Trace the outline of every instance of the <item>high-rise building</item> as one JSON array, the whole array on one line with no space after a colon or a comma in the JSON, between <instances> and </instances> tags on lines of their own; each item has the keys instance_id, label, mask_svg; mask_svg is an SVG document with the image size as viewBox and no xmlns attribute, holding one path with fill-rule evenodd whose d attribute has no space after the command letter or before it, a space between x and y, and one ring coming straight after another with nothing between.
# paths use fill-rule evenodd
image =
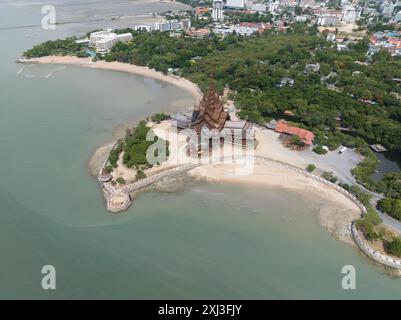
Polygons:
<instances>
[{"instance_id":1,"label":"high-rise building","mask_svg":"<svg viewBox=\"0 0 401 320\"><path fill-rule=\"evenodd\" d=\"M224 18L223 7L223 1L221 0L214 0L213 3L212 17L213 21L216 21L223 22Z\"/></svg>"},{"instance_id":2,"label":"high-rise building","mask_svg":"<svg viewBox=\"0 0 401 320\"><path fill-rule=\"evenodd\" d=\"M167 20L169 21L161 22L156 22L154 28L157 31L165 32L174 30L183 28L182 27L182 23L180 21L176 20Z\"/></svg>"},{"instance_id":3,"label":"high-rise building","mask_svg":"<svg viewBox=\"0 0 401 320\"><path fill-rule=\"evenodd\" d=\"M184 31L189 31L191 27L191 19L184 19L186 20L182 20L182 27Z\"/></svg>"}]
</instances>

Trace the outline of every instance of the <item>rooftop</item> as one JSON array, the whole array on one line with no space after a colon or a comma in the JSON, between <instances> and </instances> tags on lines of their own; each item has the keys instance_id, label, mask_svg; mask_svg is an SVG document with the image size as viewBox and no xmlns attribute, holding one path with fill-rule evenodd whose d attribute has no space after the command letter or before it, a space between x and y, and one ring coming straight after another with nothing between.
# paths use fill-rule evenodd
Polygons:
<instances>
[{"instance_id":1,"label":"rooftop","mask_svg":"<svg viewBox=\"0 0 401 320\"><path fill-rule=\"evenodd\" d=\"M281 120L277 122L277 125L275 131L280 133L284 133L292 135L297 135L305 145L312 145L312 142L314 138L314 134L311 132L307 130L300 128L288 125L285 120Z\"/></svg>"}]
</instances>

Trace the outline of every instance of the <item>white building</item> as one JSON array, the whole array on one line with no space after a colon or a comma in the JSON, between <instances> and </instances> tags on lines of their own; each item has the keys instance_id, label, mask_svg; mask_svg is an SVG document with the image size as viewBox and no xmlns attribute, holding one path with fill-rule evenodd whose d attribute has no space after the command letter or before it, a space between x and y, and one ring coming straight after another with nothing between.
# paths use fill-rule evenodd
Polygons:
<instances>
[{"instance_id":1,"label":"white building","mask_svg":"<svg viewBox=\"0 0 401 320\"><path fill-rule=\"evenodd\" d=\"M365 7L363 9L363 14L366 15L377 15L378 13L376 9L377 8L373 8Z\"/></svg>"},{"instance_id":2,"label":"white building","mask_svg":"<svg viewBox=\"0 0 401 320\"><path fill-rule=\"evenodd\" d=\"M135 31L145 31L149 32L153 30L153 27L148 25L137 25L133 27Z\"/></svg>"},{"instance_id":3,"label":"white building","mask_svg":"<svg viewBox=\"0 0 401 320\"><path fill-rule=\"evenodd\" d=\"M125 42L129 41L133 38L131 33L118 34L114 33L111 29L107 29L109 30L91 33L89 40L89 45L96 47L96 52L103 55L109 53L112 48L116 43L120 41Z\"/></svg>"},{"instance_id":4,"label":"white building","mask_svg":"<svg viewBox=\"0 0 401 320\"><path fill-rule=\"evenodd\" d=\"M167 20L167 22L156 22L154 26L154 29L157 31L164 32L172 30L170 28L170 24Z\"/></svg>"},{"instance_id":5,"label":"white building","mask_svg":"<svg viewBox=\"0 0 401 320\"><path fill-rule=\"evenodd\" d=\"M318 25L325 26L333 26L337 24L337 16L335 15L331 15L326 14L318 16L317 23Z\"/></svg>"},{"instance_id":6,"label":"white building","mask_svg":"<svg viewBox=\"0 0 401 320\"><path fill-rule=\"evenodd\" d=\"M180 21L176 20L170 20L169 23L170 21L170 26L171 30L181 29L182 27L182 23Z\"/></svg>"},{"instance_id":7,"label":"white building","mask_svg":"<svg viewBox=\"0 0 401 320\"><path fill-rule=\"evenodd\" d=\"M184 19L186 20L182 20L182 27L184 31L189 31L191 27L191 19Z\"/></svg>"},{"instance_id":8,"label":"white building","mask_svg":"<svg viewBox=\"0 0 401 320\"><path fill-rule=\"evenodd\" d=\"M182 23L177 20L167 20L169 21L161 22L156 22L154 28L156 31L165 32L174 30L183 28L182 27Z\"/></svg>"},{"instance_id":9,"label":"white building","mask_svg":"<svg viewBox=\"0 0 401 320\"><path fill-rule=\"evenodd\" d=\"M307 21L309 17L305 15L299 15L301 16L296 16L295 19L296 22L305 22Z\"/></svg>"},{"instance_id":10,"label":"white building","mask_svg":"<svg viewBox=\"0 0 401 320\"><path fill-rule=\"evenodd\" d=\"M251 7L252 12L253 11L262 12L266 12L267 8L268 7L264 4L260 3L253 3Z\"/></svg>"},{"instance_id":11,"label":"white building","mask_svg":"<svg viewBox=\"0 0 401 320\"><path fill-rule=\"evenodd\" d=\"M111 29L106 29L108 30L104 30L91 33L89 39L90 39L89 44L89 45L94 46L96 45L96 42L101 40L111 34L113 30Z\"/></svg>"},{"instance_id":12,"label":"white building","mask_svg":"<svg viewBox=\"0 0 401 320\"><path fill-rule=\"evenodd\" d=\"M125 33L121 34L118 34L117 37L117 41L127 42L133 39L133 37L131 33Z\"/></svg>"},{"instance_id":13,"label":"white building","mask_svg":"<svg viewBox=\"0 0 401 320\"><path fill-rule=\"evenodd\" d=\"M246 1L244 0L227 0L226 5L229 8L240 9L244 9L246 5Z\"/></svg>"},{"instance_id":14,"label":"white building","mask_svg":"<svg viewBox=\"0 0 401 320\"><path fill-rule=\"evenodd\" d=\"M245 5L246 5L246 9L249 10L259 12L266 12L267 8L267 5L263 3L254 1L248 0L250 1L247 1Z\"/></svg>"},{"instance_id":15,"label":"white building","mask_svg":"<svg viewBox=\"0 0 401 320\"><path fill-rule=\"evenodd\" d=\"M279 2L278 1L274 1L270 0L267 4L267 11L271 13L272 13L276 12L279 6Z\"/></svg>"},{"instance_id":16,"label":"white building","mask_svg":"<svg viewBox=\"0 0 401 320\"><path fill-rule=\"evenodd\" d=\"M343 17L342 15L342 20L345 22L350 23L354 23L360 18L361 14L361 10L351 5L347 5L342 8Z\"/></svg>"},{"instance_id":17,"label":"white building","mask_svg":"<svg viewBox=\"0 0 401 320\"><path fill-rule=\"evenodd\" d=\"M212 17L213 21L223 22L224 18L223 7L223 1L221 0L214 0L213 2Z\"/></svg>"}]
</instances>

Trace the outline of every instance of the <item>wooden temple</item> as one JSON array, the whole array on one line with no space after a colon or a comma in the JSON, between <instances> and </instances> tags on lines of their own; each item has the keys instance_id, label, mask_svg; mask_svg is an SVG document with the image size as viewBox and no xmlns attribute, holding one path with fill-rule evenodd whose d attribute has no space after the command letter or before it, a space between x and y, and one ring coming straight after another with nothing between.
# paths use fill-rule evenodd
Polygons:
<instances>
[{"instance_id":1,"label":"wooden temple","mask_svg":"<svg viewBox=\"0 0 401 320\"><path fill-rule=\"evenodd\" d=\"M194 109L189 127L197 135L191 138L188 151L192 154L201 153L207 150L211 150L216 145L227 143L247 148L254 147L254 143L255 133L251 123L246 120L240 120L234 121L230 120L229 112L225 109L214 84L212 84L200 103Z\"/></svg>"},{"instance_id":2,"label":"wooden temple","mask_svg":"<svg viewBox=\"0 0 401 320\"><path fill-rule=\"evenodd\" d=\"M207 93L199 104L194 110L192 118L191 128L195 130L199 135L202 129L206 127L210 130L216 129L220 132L223 128L228 118L228 112L224 110L222 101L220 99L215 86L211 85Z\"/></svg>"}]
</instances>

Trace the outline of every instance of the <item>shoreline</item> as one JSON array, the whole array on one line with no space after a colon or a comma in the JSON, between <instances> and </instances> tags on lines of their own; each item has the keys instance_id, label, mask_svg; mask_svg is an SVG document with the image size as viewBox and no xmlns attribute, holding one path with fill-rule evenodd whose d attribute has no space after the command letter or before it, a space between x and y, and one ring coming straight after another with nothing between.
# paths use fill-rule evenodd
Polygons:
<instances>
[{"instance_id":1,"label":"shoreline","mask_svg":"<svg viewBox=\"0 0 401 320\"><path fill-rule=\"evenodd\" d=\"M319 224L337 239L350 245L356 247L355 243L352 238L350 228L353 221L361 216L361 210L354 202L330 186L321 183L287 168L270 164L263 163L262 161L256 160L254 170L250 175L235 175L236 165L222 164L200 166L188 172L189 175L195 178L204 179L209 183L237 184L237 185L262 187L267 186L271 188L278 188L295 192L301 196L304 200L313 204L317 209L317 216Z\"/></svg>"},{"instance_id":2,"label":"shoreline","mask_svg":"<svg viewBox=\"0 0 401 320\"><path fill-rule=\"evenodd\" d=\"M194 83L185 78L166 75L153 69L146 67L130 64L118 62L110 62L100 61L94 62L89 58L80 58L73 56L46 56L44 57L32 58L24 60L22 63L27 64L31 63L38 64L54 64L75 66L128 73L149 78L175 86L191 94L195 104L202 98L202 93L199 87ZM136 121L134 122L130 121L119 125L113 129L111 140L99 146L95 147L93 152L88 161L87 169L88 169L90 175L96 178L103 162L110 152L115 141L123 137L126 129L135 125Z\"/></svg>"},{"instance_id":3,"label":"shoreline","mask_svg":"<svg viewBox=\"0 0 401 320\"><path fill-rule=\"evenodd\" d=\"M150 78L170 84L180 88L190 93L196 101L200 100L202 97L202 93L200 89L196 84L185 78L169 75L164 75L163 73L147 67L118 62L110 62L100 61L94 62L89 58L80 58L73 56L47 56L43 57L26 59L23 63L50 64L70 65L91 68L114 71L129 73Z\"/></svg>"},{"instance_id":4,"label":"shoreline","mask_svg":"<svg viewBox=\"0 0 401 320\"><path fill-rule=\"evenodd\" d=\"M349 227L353 221L360 216L360 211L354 203L331 188L323 186L315 181L294 172L290 172L286 169L266 165L260 166L256 165L254 173L248 176L235 176L226 172L234 169L226 165L222 168L208 165L195 168L188 172L189 176L206 179L207 182L228 183L261 186L266 185L298 192L307 199L313 199L315 195L320 199L326 199L325 203L317 201L316 205L320 207L318 215L319 223L332 235L341 241L355 246ZM75 65L76 66L123 72L139 75L172 84L190 93L197 102L203 96L198 86L187 79L165 75L149 68L118 62L108 62L100 61L94 62L89 58L81 58L70 56L49 56L30 59L26 63ZM120 127L130 125L128 123L114 129L113 140L102 145L96 149L88 163L88 168L91 175L96 177L100 168L115 142ZM305 188L309 189L307 194L302 192Z\"/></svg>"}]
</instances>

